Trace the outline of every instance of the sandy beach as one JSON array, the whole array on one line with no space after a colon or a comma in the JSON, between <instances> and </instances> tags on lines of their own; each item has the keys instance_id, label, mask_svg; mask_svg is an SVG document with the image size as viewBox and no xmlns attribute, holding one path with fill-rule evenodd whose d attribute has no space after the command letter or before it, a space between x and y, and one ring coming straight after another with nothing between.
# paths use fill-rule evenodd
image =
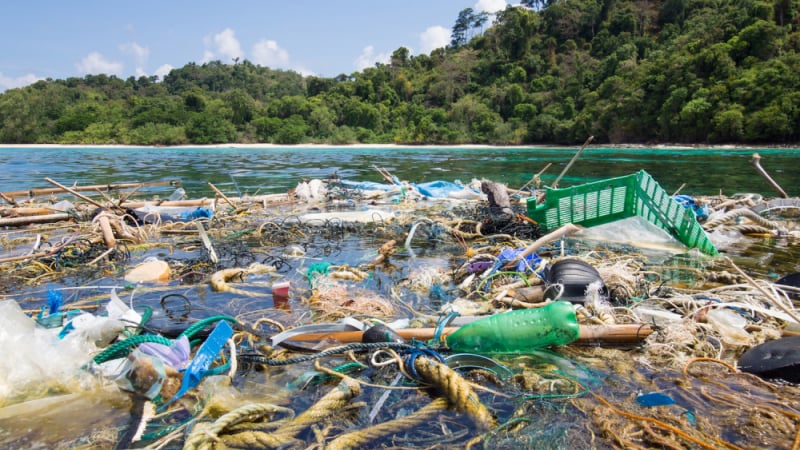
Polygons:
<instances>
[{"instance_id":1,"label":"sandy beach","mask_svg":"<svg viewBox=\"0 0 800 450\"><path fill-rule=\"evenodd\" d=\"M478 144L444 145L371 144L344 144L340 145L328 144L309 144L283 145L264 143L249 144L237 143L229 144L158 146L136 145L99 144L0 144L0 149L6 148L14 149L75 148L107 148L111 149L144 148L182 149L193 148L246 149L294 149L305 150L343 148L366 149L413 149L418 148L457 149L504 149L508 148L521 149L578 149L580 145L569 146L552 144L553 145L516 145L502 146ZM600 148L657 149L682 150L707 149L734 150L765 149L800 149L800 145L773 145L751 146L740 145L670 144L656 144L652 145L636 144L589 144L585 149Z\"/></svg>"}]
</instances>

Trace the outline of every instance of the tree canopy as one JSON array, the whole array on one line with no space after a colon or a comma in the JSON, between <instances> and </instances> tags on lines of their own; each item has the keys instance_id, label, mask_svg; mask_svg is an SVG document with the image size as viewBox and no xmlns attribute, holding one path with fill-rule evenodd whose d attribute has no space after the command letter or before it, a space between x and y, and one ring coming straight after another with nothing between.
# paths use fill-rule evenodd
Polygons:
<instances>
[{"instance_id":1,"label":"tree canopy","mask_svg":"<svg viewBox=\"0 0 800 450\"><path fill-rule=\"evenodd\" d=\"M329 79L255 65L248 61L193 63L174 69L160 81L157 77L121 78L104 75L42 81L0 94L0 143L129 144L160 145L226 143L320 143L487 144L508 145L581 143L591 134L597 143L796 143L800 141L800 0L713 2L705 0L527 0L498 12L493 18L468 8L457 13L450 45L427 54L413 55L404 46L393 52L389 62Z\"/></svg>"}]
</instances>

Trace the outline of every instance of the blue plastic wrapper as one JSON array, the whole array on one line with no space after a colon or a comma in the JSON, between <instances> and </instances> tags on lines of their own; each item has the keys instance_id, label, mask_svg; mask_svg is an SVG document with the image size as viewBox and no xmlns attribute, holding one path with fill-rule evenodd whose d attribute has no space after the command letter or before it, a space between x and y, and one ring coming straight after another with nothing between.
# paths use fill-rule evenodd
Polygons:
<instances>
[{"instance_id":1,"label":"blue plastic wrapper","mask_svg":"<svg viewBox=\"0 0 800 450\"><path fill-rule=\"evenodd\" d=\"M686 208L692 210L695 214L698 220L702 221L708 218L708 211L707 207L703 206L699 206L693 198L687 195L674 195L673 199Z\"/></svg>"},{"instance_id":2,"label":"blue plastic wrapper","mask_svg":"<svg viewBox=\"0 0 800 450\"><path fill-rule=\"evenodd\" d=\"M533 253L520 260L514 268L515 271L523 273L531 271L541 262L541 258L535 253ZM522 248L520 249L504 249L498 256L499 267L501 267L511 261L526 250Z\"/></svg>"}]
</instances>

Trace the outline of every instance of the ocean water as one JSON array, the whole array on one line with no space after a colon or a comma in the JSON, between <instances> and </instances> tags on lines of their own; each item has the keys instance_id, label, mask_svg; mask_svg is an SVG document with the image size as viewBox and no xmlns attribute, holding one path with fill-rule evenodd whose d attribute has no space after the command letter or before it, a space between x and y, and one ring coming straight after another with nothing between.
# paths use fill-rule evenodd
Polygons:
<instances>
[{"instance_id":1,"label":"ocean water","mask_svg":"<svg viewBox=\"0 0 800 450\"><path fill-rule=\"evenodd\" d=\"M322 178L335 174L344 179L384 182L376 167L387 170L401 180L417 183L440 180L469 182L472 178L485 178L506 184L511 188L520 187L548 165L553 164L540 176L545 184L553 183L579 149L575 148L391 147L302 147L238 148L194 147L159 148L146 147L103 148L93 147L15 148L0 147L0 192L52 187L44 178L49 178L66 185L81 185L180 180L190 198L214 195L207 182L212 183L228 195L284 192L296 186L301 179ZM749 162L754 152L761 155L761 166L791 195L798 195L797 182L800 177L800 149L748 148L637 148L591 147L585 149L558 184L563 187L646 170L670 193L682 187L681 193L692 195L732 194L742 192L753 192L772 197L775 193Z\"/></svg>"}]
</instances>

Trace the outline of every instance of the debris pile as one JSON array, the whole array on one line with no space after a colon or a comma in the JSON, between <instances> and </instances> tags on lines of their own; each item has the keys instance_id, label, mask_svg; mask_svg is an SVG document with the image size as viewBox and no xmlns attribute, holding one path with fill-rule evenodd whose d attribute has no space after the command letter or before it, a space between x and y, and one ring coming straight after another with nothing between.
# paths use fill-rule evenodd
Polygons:
<instances>
[{"instance_id":1,"label":"debris pile","mask_svg":"<svg viewBox=\"0 0 800 450\"><path fill-rule=\"evenodd\" d=\"M792 447L800 430L800 391L797 387L798 288L794 278L771 279L759 264L749 264L748 246L765 239L796 244L796 199L769 200L755 194L710 197L670 196L648 205L653 215L664 208L707 234L713 252L691 249L678 241L680 230L652 226L653 218L615 217L609 234L601 235L603 224L577 225L563 214L587 216L590 189L572 190L555 226L537 221L530 212L554 206L544 196L556 190L512 189L489 180L409 184L378 168L386 184L336 179L303 180L288 194L229 197L212 185L216 198L188 200L180 189L165 201L131 200L139 184L87 189L56 184L56 190L3 193L0 309L0 441L5 447L102 448L355 448L374 447L507 448Z\"/></svg>"}]
</instances>

